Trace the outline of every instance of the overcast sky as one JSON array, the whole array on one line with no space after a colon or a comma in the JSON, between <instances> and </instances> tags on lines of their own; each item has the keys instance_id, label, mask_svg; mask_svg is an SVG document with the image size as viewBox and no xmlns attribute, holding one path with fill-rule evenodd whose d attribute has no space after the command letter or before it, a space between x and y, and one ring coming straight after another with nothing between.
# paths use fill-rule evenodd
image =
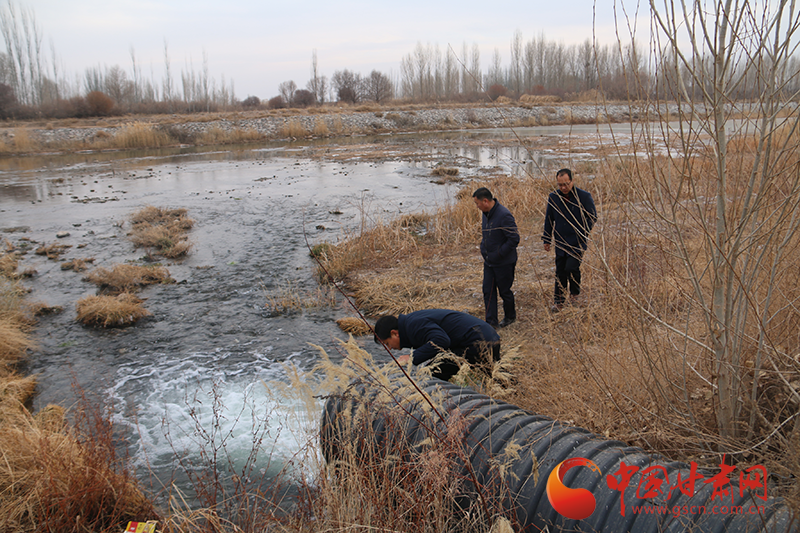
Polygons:
<instances>
[{"instance_id":1,"label":"overcast sky","mask_svg":"<svg viewBox=\"0 0 800 533\"><path fill-rule=\"evenodd\" d=\"M73 80L82 76L86 68L118 65L132 74L131 49L144 75L153 78L160 87L164 72L166 41L174 85L178 85L181 70L202 71L204 52L207 58L209 75L218 83L224 78L227 87L232 79L236 96L241 99L252 94L263 99L278 95L278 84L291 79L302 89L310 77L312 52L316 50L320 74L330 77L336 70L349 69L367 76L374 68L392 76L399 76L401 59L413 51L417 43L438 45L443 53L450 45L460 56L463 43L480 46L482 70L486 71L495 49L499 49L506 67L514 32L520 31L525 42L542 34L549 40L571 45L594 37L603 45L615 42L615 9L620 14L619 0L584 0L507 0L500 2L465 0L401 0L389 3L379 0L160 0L12 0L19 6L33 10L49 57L52 43L61 68ZM635 8L636 0L625 0L625 5Z\"/></svg>"}]
</instances>

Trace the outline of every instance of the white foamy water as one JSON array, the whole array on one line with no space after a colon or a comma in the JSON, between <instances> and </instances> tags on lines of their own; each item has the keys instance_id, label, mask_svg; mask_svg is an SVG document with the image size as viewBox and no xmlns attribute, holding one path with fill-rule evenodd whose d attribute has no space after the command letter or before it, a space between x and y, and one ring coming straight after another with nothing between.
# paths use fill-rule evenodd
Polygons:
<instances>
[{"instance_id":1,"label":"white foamy water","mask_svg":"<svg viewBox=\"0 0 800 533\"><path fill-rule=\"evenodd\" d=\"M115 423L129 428L129 451L133 465L138 471L152 473L165 485L178 470L210 469L216 466L218 470L239 475L252 469L255 475L277 476L281 471L290 478L297 474L293 469L304 463L304 457L316 447L321 404L311 413L300 399L282 396L275 382L288 383L286 367L293 366L300 353L291 354L282 362L277 362L270 356L272 346L260 351L249 352L250 360L242 359L241 355L218 350L211 353L194 353L187 357L176 358L163 354L150 354L147 362L122 365L118 368L114 386L105 392L118 413L113 416Z\"/></svg>"}]
</instances>

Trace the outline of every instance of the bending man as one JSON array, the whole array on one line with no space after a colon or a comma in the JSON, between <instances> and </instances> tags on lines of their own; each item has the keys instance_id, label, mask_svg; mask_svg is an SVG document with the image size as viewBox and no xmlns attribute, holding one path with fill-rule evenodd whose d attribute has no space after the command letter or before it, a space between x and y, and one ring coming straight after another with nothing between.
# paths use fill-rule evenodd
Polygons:
<instances>
[{"instance_id":1,"label":"bending man","mask_svg":"<svg viewBox=\"0 0 800 533\"><path fill-rule=\"evenodd\" d=\"M470 365L491 376L493 362L500 360L500 337L491 325L466 313L444 309L429 309L396 316L389 315L379 318L374 327L376 343L383 344L392 349L413 348L413 365L429 364L442 352L448 351L467 360ZM459 365L453 361L444 358L435 362L432 376L446 381L458 372ZM410 356L405 355L398 358L399 363L405 363Z\"/></svg>"}]
</instances>

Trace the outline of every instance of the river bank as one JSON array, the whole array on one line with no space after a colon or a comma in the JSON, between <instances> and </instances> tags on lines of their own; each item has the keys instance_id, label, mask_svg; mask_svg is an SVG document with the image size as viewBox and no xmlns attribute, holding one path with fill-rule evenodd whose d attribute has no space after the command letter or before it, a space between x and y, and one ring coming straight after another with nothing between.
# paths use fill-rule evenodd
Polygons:
<instances>
[{"instance_id":1,"label":"river bank","mask_svg":"<svg viewBox=\"0 0 800 533\"><path fill-rule=\"evenodd\" d=\"M386 106L368 105L348 107L328 107L266 111L245 111L234 113L201 113L190 115L158 115L39 121L3 124L0 128L1 152L12 153L29 151L103 148L114 145L109 141L132 124L146 124L171 136L174 142L185 144L200 143L212 133L214 139L244 132L250 135L249 140L274 140L307 137L332 137L342 135L436 131L467 129L626 122L640 119L643 107L631 104L573 104L556 103L547 105L505 104L462 106Z\"/></svg>"}]
</instances>

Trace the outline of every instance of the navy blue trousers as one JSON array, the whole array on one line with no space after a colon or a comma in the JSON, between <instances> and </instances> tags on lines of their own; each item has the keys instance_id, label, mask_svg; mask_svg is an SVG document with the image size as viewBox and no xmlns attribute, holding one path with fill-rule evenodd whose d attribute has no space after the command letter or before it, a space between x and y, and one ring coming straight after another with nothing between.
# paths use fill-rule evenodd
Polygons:
<instances>
[{"instance_id":1,"label":"navy blue trousers","mask_svg":"<svg viewBox=\"0 0 800 533\"><path fill-rule=\"evenodd\" d=\"M485 321L494 327L498 326L498 295L502 299L503 303L504 318L511 320L516 320L515 300L513 291L511 289L513 284L515 273L515 264L491 267L484 263L483 291L485 310Z\"/></svg>"},{"instance_id":2,"label":"navy blue trousers","mask_svg":"<svg viewBox=\"0 0 800 533\"><path fill-rule=\"evenodd\" d=\"M567 254L563 255L557 254L555 259L556 273L556 277L554 293L554 302L557 304L564 304L567 291L571 295L577 296L581 290L581 276L580 267L582 258Z\"/></svg>"}]
</instances>

